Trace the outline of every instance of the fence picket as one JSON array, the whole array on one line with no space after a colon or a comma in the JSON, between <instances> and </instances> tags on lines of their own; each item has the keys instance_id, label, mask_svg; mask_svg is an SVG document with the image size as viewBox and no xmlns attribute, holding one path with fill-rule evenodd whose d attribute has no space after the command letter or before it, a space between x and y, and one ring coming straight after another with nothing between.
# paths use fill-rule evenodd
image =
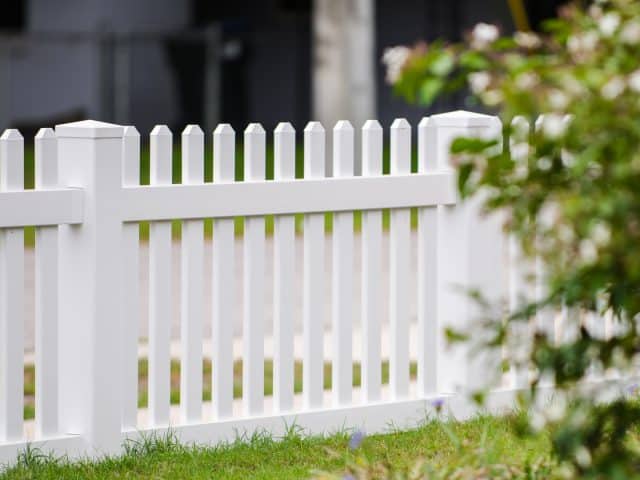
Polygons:
<instances>
[{"instance_id":1,"label":"fence picket","mask_svg":"<svg viewBox=\"0 0 640 480\"><path fill-rule=\"evenodd\" d=\"M125 223L123 227L123 332L123 408L122 425L123 429L135 429L137 425L138 397L138 349L140 318L139 253L139 223ZM124 128L123 147L123 186L130 186L140 185L140 134L134 126L128 126Z\"/></svg>"},{"instance_id":2,"label":"fence picket","mask_svg":"<svg viewBox=\"0 0 640 480\"><path fill-rule=\"evenodd\" d=\"M378 210L367 210L362 213L362 332L362 377L363 403L368 403L380 400L381 392L381 329L380 306L381 292L382 212ZM362 176L367 177L373 177L382 175L383 132L379 123L374 120L368 120L362 128Z\"/></svg>"},{"instance_id":3,"label":"fence picket","mask_svg":"<svg viewBox=\"0 0 640 480\"><path fill-rule=\"evenodd\" d=\"M23 380L24 318L24 240L23 228L9 228L0 230L0 392L0 441L14 441L23 437ZM24 160L23 137L17 130L7 129L0 137L0 191L23 191L24 181Z\"/></svg>"},{"instance_id":4,"label":"fence picket","mask_svg":"<svg viewBox=\"0 0 640 480\"><path fill-rule=\"evenodd\" d=\"M265 251L265 222L263 216L245 217L244 242L244 265L243 354L243 401L245 414L251 416L263 414L264 386L264 261ZM265 181L265 158L266 138L264 129L259 123L253 123L248 126L244 135L245 181Z\"/></svg>"},{"instance_id":5,"label":"fence picket","mask_svg":"<svg viewBox=\"0 0 640 480\"><path fill-rule=\"evenodd\" d=\"M149 418L152 426L164 426L169 424L170 416L170 337L172 306L172 251L171 222L167 221L151 222L149 241L149 351L148 365L149 377ZM152 185L170 185L172 178L172 135L168 127L161 125L154 128L150 136L150 172Z\"/></svg>"},{"instance_id":6,"label":"fence picket","mask_svg":"<svg viewBox=\"0 0 640 480\"><path fill-rule=\"evenodd\" d=\"M390 352L389 366L391 394L393 399L407 398L409 386L409 327L408 294L409 290L408 281L409 277L410 219L410 209L393 209L391 213L389 234L390 240ZM391 175L406 175L410 173L411 159L411 127L405 119L396 119L391 126Z\"/></svg>"},{"instance_id":7,"label":"fence picket","mask_svg":"<svg viewBox=\"0 0 640 480\"><path fill-rule=\"evenodd\" d=\"M35 425L37 438L48 438L58 433L58 256L58 226L43 226L36 229L35 270L35 394ZM36 189L46 189L58 187L58 171L57 142L54 131L50 128L40 129L35 138L35 165L36 169L35 184Z\"/></svg>"},{"instance_id":8,"label":"fence picket","mask_svg":"<svg viewBox=\"0 0 640 480\"><path fill-rule=\"evenodd\" d=\"M217 420L228 418L232 415L233 393L233 352L234 292L235 272L234 218L214 219L213 260L213 274L212 285L213 289L212 334L212 383L213 417ZM214 183L230 183L234 182L235 154L235 132L229 124L220 124L213 133Z\"/></svg>"},{"instance_id":9,"label":"fence picket","mask_svg":"<svg viewBox=\"0 0 640 480\"><path fill-rule=\"evenodd\" d=\"M332 340L333 346L332 369L332 394L334 406L345 406L351 402L352 384L352 319L353 267L353 212L336 212L333 216L332 249ZM349 177L354 175L354 133L352 125L347 121L340 121L334 126L333 151L333 177Z\"/></svg>"},{"instance_id":10,"label":"fence picket","mask_svg":"<svg viewBox=\"0 0 640 480\"><path fill-rule=\"evenodd\" d=\"M423 397L437 392L437 357L438 327L437 282L438 275L437 260L438 249L437 236L437 207L420 207L418 211L418 230L417 234L418 250L417 280L418 316L418 342L417 377L418 396ZM418 124L418 173L427 173L437 170L437 165L433 142L429 142L428 118L423 118Z\"/></svg>"},{"instance_id":11,"label":"fence picket","mask_svg":"<svg viewBox=\"0 0 640 480\"><path fill-rule=\"evenodd\" d=\"M295 221L293 215L280 215L275 218L274 225L274 333L273 384L274 410L279 413L288 412L293 408L294 382L293 332L294 328L294 302L292 294L294 286ZM295 132L291 124L282 122L278 125L274 133L274 177L275 181L295 178Z\"/></svg>"},{"instance_id":12,"label":"fence picket","mask_svg":"<svg viewBox=\"0 0 640 480\"><path fill-rule=\"evenodd\" d=\"M304 218L303 299L303 400L305 408L320 408L323 403L323 352L324 316L324 218L324 214L306 214ZM325 174L325 130L319 122L310 122L304 129L304 178L323 178Z\"/></svg>"},{"instance_id":13,"label":"fence picket","mask_svg":"<svg viewBox=\"0 0 640 480\"><path fill-rule=\"evenodd\" d=\"M202 420L202 353L204 302L204 226L202 220L184 220L182 227L181 252L181 346L180 399L181 421L185 423L195 423ZM182 133L182 184L204 184L204 134L198 125L188 125Z\"/></svg>"}]
</instances>

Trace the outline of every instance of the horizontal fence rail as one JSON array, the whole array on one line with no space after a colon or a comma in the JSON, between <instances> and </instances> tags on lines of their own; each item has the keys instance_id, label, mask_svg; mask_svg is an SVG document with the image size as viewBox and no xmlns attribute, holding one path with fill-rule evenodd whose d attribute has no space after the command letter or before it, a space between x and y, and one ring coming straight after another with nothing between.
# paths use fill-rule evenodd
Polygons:
<instances>
[{"instance_id":1,"label":"horizontal fence rail","mask_svg":"<svg viewBox=\"0 0 640 480\"><path fill-rule=\"evenodd\" d=\"M514 387L527 386L522 372L495 379L487 365L498 365L499 357L470 361L469 347L448 348L442 331L447 327L466 330L478 313L475 303L460 290L480 288L492 302L509 298L512 309L518 305L517 294L527 290L525 267L503 237L500 218L484 215L477 201L459 202L449 149L452 140L459 136L489 137L500 133L500 122L494 117L462 111L424 118L417 127L418 173L411 173L413 129L404 118L391 124L388 151L383 146L383 128L374 119L363 125L360 148L356 149L354 126L342 120L328 134L319 122L310 122L302 132L304 176L296 179L296 133L292 125L282 122L273 133L274 180L266 180L267 147L271 138L259 124L250 124L243 133L244 181L236 181L236 134L228 124L219 125L213 133L213 183L204 182L205 132L190 124L181 134L182 184L172 184L174 136L166 126L158 126L150 133L150 185L140 185L141 138L136 128L86 121L41 130L35 138L36 187L25 191L23 138L11 129L0 138L0 464L9 463L29 444L50 453L77 456L121 453L123 441L172 429L182 441L211 444L265 428L276 435L294 422L314 434L346 427L383 432L388 425L413 426L444 402L449 411L462 419L475 411L463 393L479 386L494 386L488 402L496 408L514 404ZM35 226L35 421L23 420L25 226ZM146 409L138 409L140 322L148 325ZM175 300L179 319L179 406L173 407L171 332ZM273 359L264 354L268 319L273 318ZM294 358L295 323L301 324L301 359ZM242 325L242 353L234 352L234 324ZM148 242L141 248L139 222L149 222ZM242 238L235 238L234 217L245 217ZM544 329L555 329L553 313L544 312ZM390 153L390 174L383 175L383 152ZM273 236L267 237L265 217L273 215ZM331 231L325 230L325 212L334 215ZM172 220L181 222L181 237L172 234ZM213 219L213 237L206 237L206 219ZM505 273L504 258L520 265ZM361 211L359 231L354 228L354 211ZM148 283L144 292L139 273L144 268ZM211 401L203 402L205 383L210 387ZM416 297L416 319L407 305ZM331 162L333 177L325 176L326 163ZM302 232L297 231L296 215L302 215ZM362 175L355 175L356 159L362 166ZM539 267L535 293L541 295ZM381 344L385 327L389 345ZM148 316L140 316L144 300ZM325 333L330 347L325 355ZM172 262L179 250L180 263ZM204 361L210 369L205 378Z\"/></svg>"},{"instance_id":2,"label":"horizontal fence rail","mask_svg":"<svg viewBox=\"0 0 640 480\"><path fill-rule=\"evenodd\" d=\"M240 216L254 216L363 210L375 210L387 208L405 208L419 206L454 205L457 199L454 174L449 172L394 176L335 178L318 180L310 179L248 182L244 183L124 187L122 192L123 210L123 221L217 218Z\"/></svg>"},{"instance_id":3,"label":"horizontal fence rail","mask_svg":"<svg viewBox=\"0 0 640 480\"><path fill-rule=\"evenodd\" d=\"M51 190L42 190L7 192L0 192L0 228L5 228L29 226L40 226L83 223L83 198L84 194L81 189L67 188L58 188Z\"/></svg>"}]
</instances>

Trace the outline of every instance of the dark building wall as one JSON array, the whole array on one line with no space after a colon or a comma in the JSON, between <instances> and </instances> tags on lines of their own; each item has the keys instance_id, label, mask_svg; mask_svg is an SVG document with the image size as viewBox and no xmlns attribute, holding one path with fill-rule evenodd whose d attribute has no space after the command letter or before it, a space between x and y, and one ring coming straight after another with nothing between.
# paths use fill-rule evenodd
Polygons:
<instances>
[{"instance_id":1,"label":"dark building wall","mask_svg":"<svg viewBox=\"0 0 640 480\"><path fill-rule=\"evenodd\" d=\"M312 116L311 105L312 37L311 30L312 0L217 1L193 0L28 0L5 22L26 32L73 32L98 33L104 30L123 33L159 32L175 36L169 39L137 43L130 48L130 94L128 122L136 124L145 134L155 123L166 123L179 130L187 123L204 123L204 43L183 38L214 23L221 28L221 70L220 121L230 123L240 133L250 121L260 121L269 131L281 120L291 121L299 132ZM9 112L12 123L47 120L73 110L106 121L118 121L112 109L105 108L101 89L109 87L110 71L101 68L101 52L93 41L79 41L75 43L34 45L14 50L11 54ZM376 100L378 117L387 127L395 117L406 117L414 124L427 113L467 107L464 94L439 103L429 110L409 105L395 96L384 80L384 67L380 62L384 49L390 46L440 38L456 41L478 21L497 23L508 32L512 27L506 0L375 0ZM528 0L533 25L554 12L560 2L556 0Z\"/></svg>"},{"instance_id":2,"label":"dark building wall","mask_svg":"<svg viewBox=\"0 0 640 480\"><path fill-rule=\"evenodd\" d=\"M463 35L477 23L482 21L501 25L507 31L513 30L506 1L498 0L445 0L441 1L429 0L377 0L376 5L376 56L379 60L387 47L398 45L412 45L420 41L430 42L440 38L449 41L460 41ZM478 108L474 106L465 105L465 94L460 94L448 99L439 100L429 109L409 105L401 98L394 95L392 89L385 81L385 68L378 60L376 73L378 116L383 124L389 125L394 118L405 117L414 125L425 115L459 108Z\"/></svg>"}]
</instances>

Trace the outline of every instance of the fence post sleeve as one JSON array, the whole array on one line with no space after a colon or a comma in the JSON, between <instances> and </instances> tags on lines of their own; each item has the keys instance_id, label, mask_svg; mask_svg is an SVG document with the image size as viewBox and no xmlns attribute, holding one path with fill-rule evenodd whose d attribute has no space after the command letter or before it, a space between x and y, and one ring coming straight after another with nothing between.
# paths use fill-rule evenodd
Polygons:
<instances>
[{"instance_id":1,"label":"fence post sleeve","mask_svg":"<svg viewBox=\"0 0 640 480\"><path fill-rule=\"evenodd\" d=\"M88 120L55 126L58 139L59 177L61 186L79 188L84 191L83 222L77 225L62 225L59 230L60 394L60 425L62 433L81 435L87 442L87 455L118 454L121 446L121 424L122 384L121 377L122 269L121 252L122 236L121 206L123 126Z\"/></svg>"},{"instance_id":2,"label":"fence post sleeve","mask_svg":"<svg viewBox=\"0 0 640 480\"><path fill-rule=\"evenodd\" d=\"M437 291L439 307L437 353L437 387L439 392L450 393L461 390L469 391L494 385L500 376L499 367L500 353L478 350L478 340L485 338L479 320L485 316L477 301L468 292L477 290L489 301L498 321L505 291L504 242L500 219L497 215L487 216L481 212L482 199L477 196L460 201L455 205L438 207L438 270ZM430 116L428 122L427 140L436 158L438 170L452 169L450 149L452 141L459 137L477 137L488 138L499 137L501 131L500 122L497 117L461 111ZM448 328L467 334L472 341L450 345L444 333ZM457 182L457 175L453 175L453 181Z\"/></svg>"}]
</instances>

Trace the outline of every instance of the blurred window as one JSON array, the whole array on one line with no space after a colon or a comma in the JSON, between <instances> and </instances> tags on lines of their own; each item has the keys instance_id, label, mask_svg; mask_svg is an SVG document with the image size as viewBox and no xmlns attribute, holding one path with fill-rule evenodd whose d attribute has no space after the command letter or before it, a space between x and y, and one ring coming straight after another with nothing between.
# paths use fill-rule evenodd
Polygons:
<instances>
[{"instance_id":1,"label":"blurred window","mask_svg":"<svg viewBox=\"0 0 640 480\"><path fill-rule=\"evenodd\" d=\"M12 1L7 1L2 3L2 12L0 15L0 31L7 32L15 32L24 30L25 26L26 0L14 0Z\"/></svg>"}]
</instances>

